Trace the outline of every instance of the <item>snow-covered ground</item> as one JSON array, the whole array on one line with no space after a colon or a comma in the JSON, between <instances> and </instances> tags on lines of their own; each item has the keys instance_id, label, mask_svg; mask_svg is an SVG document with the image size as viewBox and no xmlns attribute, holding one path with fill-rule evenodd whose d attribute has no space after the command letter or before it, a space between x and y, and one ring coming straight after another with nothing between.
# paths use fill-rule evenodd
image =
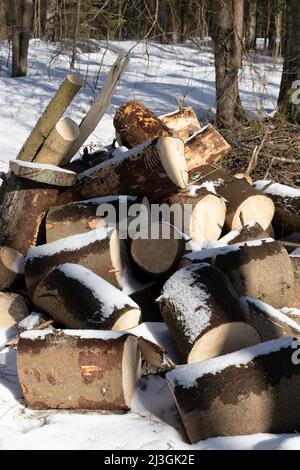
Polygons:
<instances>
[{"instance_id":1,"label":"snow-covered ground","mask_svg":"<svg viewBox=\"0 0 300 470\"><path fill-rule=\"evenodd\" d=\"M300 449L300 437L296 435L259 435L210 439L191 446L187 443L171 394L164 379L152 377L148 379L142 379L132 401L132 412L122 415L113 415L94 413L40 412L28 410L24 405L16 371L15 352L6 350L0 353L0 449L160 449L180 449L184 450L209 449ZM114 96L112 104L107 113L87 143L94 146L111 143L114 135L112 119L118 106L126 100L139 99L160 115L177 108L176 98L185 100L185 105L191 105L203 121L212 118L215 109L214 64L208 43L204 42L198 50L194 44L187 47L155 44L140 44L132 49L130 65ZM7 46L0 43L0 147L2 151L0 159L0 169L5 170L9 159L14 159L23 142L56 89L68 72L69 57L54 46L31 40L28 77L11 80L7 66ZM281 75L280 64L274 65L272 58L255 56L252 64L246 63L241 75L241 96L246 109L253 113L272 112L275 108ZM103 82L105 74L116 58L119 49L128 50L136 44L129 42L98 43L99 52L91 54L80 54L77 69L87 80L85 89L80 92L66 114L80 123L95 95L95 82L100 71L99 86ZM14 331L0 331L0 348Z\"/></svg>"}]
</instances>

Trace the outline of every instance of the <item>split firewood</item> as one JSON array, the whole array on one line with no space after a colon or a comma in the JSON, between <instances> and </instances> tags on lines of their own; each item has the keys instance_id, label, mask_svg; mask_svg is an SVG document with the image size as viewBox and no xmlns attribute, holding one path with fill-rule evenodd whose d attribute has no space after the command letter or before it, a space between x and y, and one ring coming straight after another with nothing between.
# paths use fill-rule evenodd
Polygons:
<instances>
[{"instance_id":1,"label":"split firewood","mask_svg":"<svg viewBox=\"0 0 300 470\"><path fill-rule=\"evenodd\" d=\"M232 245L238 243L246 242L259 239L269 238L269 234L256 222L251 223L242 225L238 228L230 232L223 237L218 240L218 246Z\"/></svg>"},{"instance_id":2,"label":"split firewood","mask_svg":"<svg viewBox=\"0 0 300 470\"><path fill-rule=\"evenodd\" d=\"M16 327L18 323L26 317L27 317L29 313L27 305L23 297L17 294L9 292L0 292L0 328L8 329L14 327Z\"/></svg>"},{"instance_id":3,"label":"split firewood","mask_svg":"<svg viewBox=\"0 0 300 470\"><path fill-rule=\"evenodd\" d=\"M9 246L17 250L25 256L29 248L35 246L42 221L48 209L55 204L58 193L57 187L47 185L23 178L20 178L11 173L8 180L1 188L0 213L0 245Z\"/></svg>"},{"instance_id":4,"label":"split firewood","mask_svg":"<svg viewBox=\"0 0 300 470\"><path fill-rule=\"evenodd\" d=\"M56 267L45 276L35 289L33 297L34 304L44 311L52 318L68 328L97 329L120 331L127 330L133 328L139 324L141 316L141 312L137 304L129 297L99 276L95 274L91 271L77 264L65 263Z\"/></svg>"},{"instance_id":5,"label":"split firewood","mask_svg":"<svg viewBox=\"0 0 300 470\"><path fill-rule=\"evenodd\" d=\"M30 250L25 260L25 274L26 284L30 294L32 294L38 282L54 267L62 263L75 263L85 267L100 276L113 285L117 287L122 287L123 279L123 272L125 261L125 252L124 241L119 239L118 232L111 228L103 228L98 230L94 230L87 233L67 237L45 245L41 245Z\"/></svg>"},{"instance_id":6,"label":"split firewood","mask_svg":"<svg viewBox=\"0 0 300 470\"><path fill-rule=\"evenodd\" d=\"M142 322L163 322L160 310L158 304L156 300L160 295L163 284L162 282L150 282L131 294L130 293L130 298L140 307L142 314Z\"/></svg>"},{"instance_id":7,"label":"split firewood","mask_svg":"<svg viewBox=\"0 0 300 470\"><path fill-rule=\"evenodd\" d=\"M205 165L214 164L226 156L230 152L231 147L218 131L210 124L209 124L185 141L185 156L187 163L188 170L189 172L201 166Z\"/></svg>"},{"instance_id":8,"label":"split firewood","mask_svg":"<svg viewBox=\"0 0 300 470\"><path fill-rule=\"evenodd\" d=\"M184 362L196 362L231 352L261 342L260 336L252 326L246 323L244 314L238 297L227 277L219 270L205 263L185 267L176 272L166 283L158 300L162 315L173 336L179 356Z\"/></svg>"},{"instance_id":9,"label":"split firewood","mask_svg":"<svg viewBox=\"0 0 300 470\"><path fill-rule=\"evenodd\" d=\"M151 223L147 228L147 236L130 240L130 250L132 258L135 263L142 271L155 278L166 278L176 270L178 263L182 256L185 250L185 245L186 239L183 234L179 232L176 228L166 223L156 223Z\"/></svg>"},{"instance_id":10,"label":"split firewood","mask_svg":"<svg viewBox=\"0 0 300 470\"><path fill-rule=\"evenodd\" d=\"M191 443L215 436L221 436L244 435L262 433L290 433L300 428L300 398L297 392L300 386L300 369L298 363L297 352L293 347L294 339L287 337L271 341L232 353L226 356L216 358L194 364L180 366L167 373L167 379ZM291 359L296 355L296 362Z\"/></svg>"},{"instance_id":11,"label":"split firewood","mask_svg":"<svg viewBox=\"0 0 300 470\"><path fill-rule=\"evenodd\" d=\"M184 107L170 113L160 116L161 121L163 121L171 131L173 135L179 137L184 141L186 140L201 129L201 126L194 110L190 107Z\"/></svg>"},{"instance_id":12,"label":"split firewood","mask_svg":"<svg viewBox=\"0 0 300 470\"><path fill-rule=\"evenodd\" d=\"M17 159L25 161L33 161L40 148L49 135L52 130L62 116L69 105L84 83L82 79L79 75L71 74L73 75L68 75L42 114L35 127L19 152Z\"/></svg>"},{"instance_id":13,"label":"split firewood","mask_svg":"<svg viewBox=\"0 0 300 470\"><path fill-rule=\"evenodd\" d=\"M95 410L126 411L130 409L130 402L140 375L140 356L137 339L132 335L107 331L46 330L41 332L33 331L23 333L19 341L17 352L17 366L19 378L27 406L34 409L78 409Z\"/></svg>"},{"instance_id":14,"label":"split firewood","mask_svg":"<svg viewBox=\"0 0 300 470\"><path fill-rule=\"evenodd\" d=\"M241 224L240 218L242 213L243 219L245 224L255 222L259 223L264 230L268 228L272 221L274 214L274 204L271 198L250 186L248 183L241 179L234 178L222 170L208 165L200 167L191 174L191 179L198 182L193 184L200 184L204 182L208 182L213 183L216 193L227 201L226 227L228 231L238 228Z\"/></svg>"},{"instance_id":15,"label":"split firewood","mask_svg":"<svg viewBox=\"0 0 300 470\"><path fill-rule=\"evenodd\" d=\"M76 173L68 170L65 170L53 165L43 164L14 160L10 162L10 168L15 175L22 178L39 183L60 187L68 187L73 185L76 181Z\"/></svg>"},{"instance_id":16,"label":"split firewood","mask_svg":"<svg viewBox=\"0 0 300 470\"><path fill-rule=\"evenodd\" d=\"M43 163L60 166L68 164L70 160L69 152L72 146L80 134L79 126L70 118L67 117L60 120L55 126L45 141L34 159L34 163Z\"/></svg>"},{"instance_id":17,"label":"split firewood","mask_svg":"<svg viewBox=\"0 0 300 470\"><path fill-rule=\"evenodd\" d=\"M280 242L269 239L256 240L245 243L241 243L224 247L220 247L186 254L179 266L186 266L190 263L211 263L213 259L216 267L222 270L230 279L237 292L240 296L255 297L277 308L289 306L295 295L295 281L292 263L288 253Z\"/></svg>"},{"instance_id":18,"label":"split firewood","mask_svg":"<svg viewBox=\"0 0 300 470\"><path fill-rule=\"evenodd\" d=\"M261 180L254 183L254 187L270 197L271 197L275 204L275 214L273 224L275 231L280 238L285 234L296 232L300 232L300 189L291 187L265 180Z\"/></svg>"},{"instance_id":19,"label":"split firewood","mask_svg":"<svg viewBox=\"0 0 300 470\"><path fill-rule=\"evenodd\" d=\"M193 243L200 243L206 240L218 240L221 234L225 222L226 214L226 205L223 199L215 194L213 186L205 183L201 185L194 185L187 187L187 189L167 198L166 202L173 208L173 216L172 223L180 230L184 230L185 234L191 239Z\"/></svg>"},{"instance_id":20,"label":"split firewood","mask_svg":"<svg viewBox=\"0 0 300 470\"><path fill-rule=\"evenodd\" d=\"M24 257L18 251L9 247L5 246L0 248L0 289L5 289L10 287L11 285L19 275L24 274L24 262L25 264Z\"/></svg>"},{"instance_id":21,"label":"split firewood","mask_svg":"<svg viewBox=\"0 0 300 470\"><path fill-rule=\"evenodd\" d=\"M241 298L244 308L244 312L248 323L258 331L263 342L279 338L283 336L291 336L300 339L300 326L287 315L286 315L279 310L255 298L247 297Z\"/></svg>"},{"instance_id":22,"label":"split firewood","mask_svg":"<svg viewBox=\"0 0 300 470\"><path fill-rule=\"evenodd\" d=\"M144 105L137 101L130 101L119 108L114 117L114 126L115 126L118 143L128 148L133 148L150 140L163 136L172 136L173 134L166 124Z\"/></svg>"},{"instance_id":23,"label":"split firewood","mask_svg":"<svg viewBox=\"0 0 300 470\"><path fill-rule=\"evenodd\" d=\"M153 200L187 186L188 182L188 177L186 169L186 162L184 156L184 145L181 139L170 137L161 137L149 142L100 164L93 168L82 173L78 176L79 184L79 189L84 197L89 198L110 195L126 194L136 196L147 196Z\"/></svg>"},{"instance_id":24,"label":"split firewood","mask_svg":"<svg viewBox=\"0 0 300 470\"><path fill-rule=\"evenodd\" d=\"M138 201L138 198L131 196L109 196L98 198L66 204L66 205L52 207L48 212L46 220L46 230L47 244L62 238L88 232L95 229L107 226L107 222L104 216L97 215L100 209L107 205L114 207L116 216L116 225L122 221L122 207L124 210L124 216L127 217L127 208ZM103 213L104 209L100 212Z\"/></svg>"}]
</instances>

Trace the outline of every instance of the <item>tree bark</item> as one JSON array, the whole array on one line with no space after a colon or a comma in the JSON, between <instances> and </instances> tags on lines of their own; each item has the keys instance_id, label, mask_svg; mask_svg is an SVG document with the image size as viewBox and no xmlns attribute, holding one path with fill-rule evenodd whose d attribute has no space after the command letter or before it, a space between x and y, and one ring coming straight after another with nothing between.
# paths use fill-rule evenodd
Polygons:
<instances>
[{"instance_id":1,"label":"tree bark","mask_svg":"<svg viewBox=\"0 0 300 470\"><path fill-rule=\"evenodd\" d=\"M11 31L12 47L12 77L19 77L20 63L19 65L20 59L20 25L19 8L19 4L18 0L10 0L9 5L9 19Z\"/></svg>"},{"instance_id":2,"label":"tree bark","mask_svg":"<svg viewBox=\"0 0 300 470\"><path fill-rule=\"evenodd\" d=\"M68 187L73 186L76 180L76 173L66 170L61 169L56 166L52 165L45 165L36 163L19 161L20 160L11 160L10 163L10 168L13 173L17 176L21 178L35 182L40 183L51 186L62 187Z\"/></svg>"},{"instance_id":3,"label":"tree bark","mask_svg":"<svg viewBox=\"0 0 300 470\"><path fill-rule=\"evenodd\" d=\"M20 37L19 35L20 43L20 48L19 71L19 76L27 76L27 68L28 54L29 42L32 34L33 22L33 0L22 0L21 20L20 29Z\"/></svg>"},{"instance_id":4,"label":"tree bark","mask_svg":"<svg viewBox=\"0 0 300 470\"><path fill-rule=\"evenodd\" d=\"M257 13L257 0L247 0L249 9L247 18L246 35L245 46L247 51L251 52L256 50L256 35Z\"/></svg>"},{"instance_id":5,"label":"tree bark","mask_svg":"<svg viewBox=\"0 0 300 470\"><path fill-rule=\"evenodd\" d=\"M74 28L73 42L72 53L70 68L73 69L75 68L75 64L77 52L76 47L77 49L77 43L79 34L80 26L81 3L81 0L77 0L77 5L76 18Z\"/></svg>"},{"instance_id":6,"label":"tree bark","mask_svg":"<svg viewBox=\"0 0 300 470\"><path fill-rule=\"evenodd\" d=\"M201 126L197 117L194 111L191 107L186 108L180 108L176 111L165 115L160 116L160 120L164 122L171 131L173 136L179 137L183 140L186 140L201 129Z\"/></svg>"}]
</instances>

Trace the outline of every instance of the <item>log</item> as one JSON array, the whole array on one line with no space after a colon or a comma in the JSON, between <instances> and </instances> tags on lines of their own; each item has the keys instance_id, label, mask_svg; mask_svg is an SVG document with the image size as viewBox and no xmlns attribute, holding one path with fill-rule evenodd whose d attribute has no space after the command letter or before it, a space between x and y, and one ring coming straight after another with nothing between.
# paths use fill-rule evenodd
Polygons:
<instances>
[{"instance_id":1,"label":"log","mask_svg":"<svg viewBox=\"0 0 300 470\"><path fill-rule=\"evenodd\" d=\"M187 163L188 171L190 172L201 166L214 164L224 158L228 154L231 149L231 147L219 132L210 124L209 124L199 131L198 131L185 141L185 156Z\"/></svg>"},{"instance_id":2,"label":"log","mask_svg":"<svg viewBox=\"0 0 300 470\"><path fill-rule=\"evenodd\" d=\"M291 336L296 338L300 338L300 326L287 315L267 304L257 299L249 297L241 298L244 309L245 316L248 323L257 330L263 342L279 338L283 336Z\"/></svg>"},{"instance_id":3,"label":"log","mask_svg":"<svg viewBox=\"0 0 300 470\"><path fill-rule=\"evenodd\" d=\"M246 242L260 239L269 238L269 234L256 222L254 222L242 226L230 232L223 237L218 240L218 246L232 245L238 243Z\"/></svg>"},{"instance_id":4,"label":"log","mask_svg":"<svg viewBox=\"0 0 300 470\"><path fill-rule=\"evenodd\" d=\"M232 245L225 247L220 247L186 254L179 267L186 266L190 263L211 263L214 259L215 266L222 270L230 279L235 289L240 296L255 297L277 308L289 306L295 294L295 282L292 264L288 253L280 242L269 239L263 239Z\"/></svg>"},{"instance_id":5,"label":"log","mask_svg":"<svg viewBox=\"0 0 300 470\"><path fill-rule=\"evenodd\" d=\"M151 223L149 227L147 227L147 235L143 238L132 239L130 242L130 250L131 256L134 262L142 271L155 278L166 278L176 270L178 263L182 256L185 250L185 242L186 240L182 234L174 227L169 224L163 223Z\"/></svg>"},{"instance_id":6,"label":"log","mask_svg":"<svg viewBox=\"0 0 300 470\"><path fill-rule=\"evenodd\" d=\"M294 232L286 236L281 240L288 252L291 253L297 249L300 248L300 232ZM299 253L300 255L300 251L299 249Z\"/></svg>"},{"instance_id":7,"label":"log","mask_svg":"<svg viewBox=\"0 0 300 470\"><path fill-rule=\"evenodd\" d=\"M147 196L153 200L187 186L188 180L184 155L184 145L181 139L170 137L161 137L157 140L153 140L100 164L93 168L82 173L78 176L79 184L79 189L85 198L91 198L100 196L126 194L136 196Z\"/></svg>"},{"instance_id":8,"label":"log","mask_svg":"<svg viewBox=\"0 0 300 470\"><path fill-rule=\"evenodd\" d=\"M287 234L294 232L300 232L300 189L291 187L265 180L259 180L254 183L254 187L270 197L271 197L275 204L275 214L273 224L276 233L280 238Z\"/></svg>"},{"instance_id":9,"label":"log","mask_svg":"<svg viewBox=\"0 0 300 470\"><path fill-rule=\"evenodd\" d=\"M171 131L173 136L179 137L184 141L186 140L201 129L201 126L194 110L190 106L185 108L181 108L171 113L160 116L160 120L164 122Z\"/></svg>"},{"instance_id":10,"label":"log","mask_svg":"<svg viewBox=\"0 0 300 470\"><path fill-rule=\"evenodd\" d=\"M26 317L27 317L29 313L27 305L23 297L17 294L9 292L0 292L0 328L7 329L17 326L18 323Z\"/></svg>"},{"instance_id":11,"label":"log","mask_svg":"<svg viewBox=\"0 0 300 470\"><path fill-rule=\"evenodd\" d=\"M15 175L22 178L39 183L45 184L58 187L69 187L73 185L76 181L76 173L68 170L65 170L53 165L43 164L15 160L10 162L10 168Z\"/></svg>"},{"instance_id":12,"label":"log","mask_svg":"<svg viewBox=\"0 0 300 470\"><path fill-rule=\"evenodd\" d=\"M125 251L124 242L119 239L117 231L110 228L102 228L102 229L90 231L90 232L69 237L44 245L38 246L30 250L25 260L25 276L27 288L31 296L37 284L54 267L62 263L74 263L85 267L100 276L113 285L117 287L122 287L123 281L123 273L125 261Z\"/></svg>"},{"instance_id":13,"label":"log","mask_svg":"<svg viewBox=\"0 0 300 470\"><path fill-rule=\"evenodd\" d=\"M69 328L88 329L94 329L120 331L127 330L138 325L140 321L141 312L137 304L126 295L102 278L91 271L77 264L65 263L56 267L45 276L35 289L33 297L34 304L44 311L52 318L61 324Z\"/></svg>"},{"instance_id":14,"label":"log","mask_svg":"<svg viewBox=\"0 0 300 470\"><path fill-rule=\"evenodd\" d=\"M190 238L193 243L200 243L206 240L218 240L221 234L225 222L226 214L226 205L223 199L215 194L208 185L192 185L174 195L168 197L166 201L173 210L173 217L171 220L175 227L184 232Z\"/></svg>"},{"instance_id":15,"label":"log","mask_svg":"<svg viewBox=\"0 0 300 470\"><path fill-rule=\"evenodd\" d=\"M129 295L132 300L138 305L141 310L142 314L142 322L161 322L163 321L160 310L158 304L156 300L160 295L163 283L161 282L151 282L141 287L139 290L134 292Z\"/></svg>"},{"instance_id":16,"label":"log","mask_svg":"<svg viewBox=\"0 0 300 470\"><path fill-rule=\"evenodd\" d=\"M64 205L52 207L48 212L46 220L46 230L47 244L66 237L88 232L97 228L107 226L105 217L100 216L98 208L105 205L111 205L115 209L116 219L116 224L121 224L123 215L122 211L124 208L124 214L127 218L127 208L138 201L138 198L131 196L107 196L109 197L97 198L71 203Z\"/></svg>"},{"instance_id":17,"label":"log","mask_svg":"<svg viewBox=\"0 0 300 470\"><path fill-rule=\"evenodd\" d=\"M96 98L90 109L80 124L80 134L78 138L74 143L70 151L69 156L70 159L78 152L92 132L94 131L106 112L110 104L114 92L126 69L130 59L128 53L125 57L123 53L119 53L117 58L105 80L100 92Z\"/></svg>"},{"instance_id":18,"label":"log","mask_svg":"<svg viewBox=\"0 0 300 470\"><path fill-rule=\"evenodd\" d=\"M0 247L0 289L2 290L10 287L15 280L20 274L24 274L24 257L16 250L6 246L2 246L4 247Z\"/></svg>"},{"instance_id":19,"label":"log","mask_svg":"<svg viewBox=\"0 0 300 470\"><path fill-rule=\"evenodd\" d=\"M19 341L17 352L17 366L19 378L27 406L33 409L55 409L128 411L130 407L130 402L139 378L140 364L140 354L138 350L137 340L134 336L122 333L99 331L46 330L41 332L35 331L23 333Z\"/></svg>"},{"instance_id":20,"label":"log","mask_svg":"<svg viewBox=\"0 0 300 470\"><path fill-rule=\"evenodd\" d=\"M67 76L48 105L28 138L22 147L18 155L17 159L25 161L33 161L40 148L49 135L52 130L62 116L69 105L84 83L82 79L79 75L73 74Z\"/></svg>"},{"instance_id":21,"label":"log","mask_svg":"<svg viewBox=\"0 0 300 470\"><path fill-rule=\"evenodd\" d=\"M67 165L70 160L70 151L74 143L80 134L79 126L71 119L67 117L65 117L58 122L52 130L34 159L34 163L43 163L60 166Z\"/></svg>"},{"instance_id":22,"label":"log","mask_svg":"<svg viewBox=\"0 0 300 470\"><path fill-rule=\"evenodd\" d=\"M8 179L7 183L3 185L0 206L0 245L4 246L8 246L17 250L22 254L26 256L27 251L36 244L41 224L45 214L50 207L55 204L58 193L57 187L49 186L11 174Z\"/></svg>"},{"instance_id":23,"label":"log","mask_svg":"<svg viewBox=\"0 0 300 470\"><path fill-rule=\"evenodd\" d=\"M212 359L199 363L180 366L167 373L167 379L191 443L215 436L244 435L262 433L290 433L300 428L300 399L298 391L300 386L300 369L298 363L291 360L296 351L293 347L294 339L288 337L271 341L235 352L228 355Z\"/></svg>"},{"instance_id":24,"label":"log","mask_svg":"<svg viewBox=\"0 0 300 470\"><path fill-rule=\"evenodd\" d=\"M118 143L130 149L138 146L150 140L163 136L172 136L173 134L166 124L161 120L151 111L141 103L137 101L131 101L122 105L117 111L114 118L114 125L116 132Z\"/></svg>"},{"instance_id":25,"label":"log","mask_svg":"<svg viewBox=\"0 0 300 470\"><path fill-rule=\"evenodd\" d=\"M244 314L238 297L227 277L219 270L205 263L186 267L176 272L165 284L158 300L163 318L173 337L179 357L185 362L196 362L231 352L260 342L260 337L254 328L246 323Z\"/></svg>"},{"instance_id":26,"label":"log","mask_svg":"<svg viewBox=\"0 0 300 470\"><path fill-rule=\"evenodd\" d=\"M268 228L272 221L274 214L274 204L271 198L250 186L248 183L243 180L232 177L222 170L208 165L200 167L191 174L191 181L195 180L194 184L200 184L206 181L213 183L217 194L223 197L227 202L226 228L228 232L235 229L241 225L241 213L245 224L256 222L265 230Z\"/></svg>"}]
</instances>

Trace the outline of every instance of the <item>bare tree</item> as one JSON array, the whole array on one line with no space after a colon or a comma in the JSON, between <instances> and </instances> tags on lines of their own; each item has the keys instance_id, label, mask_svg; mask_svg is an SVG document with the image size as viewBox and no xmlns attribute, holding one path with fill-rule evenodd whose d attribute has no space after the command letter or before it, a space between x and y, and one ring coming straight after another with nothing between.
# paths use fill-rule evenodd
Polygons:
<instances>
[{"instance_id":1,"label":"bare tree","mask_svg":"<svg viewBox=\"0 0 300 470\"><path fill-rule=\"evenodd\" d=\"M75 18L74 29L73 41L72 54L70 68L73 69L75 68L76 55L77 43L79 34L80 24L81 4L81 0L77 0L76 19Z\"/></svg>"},{"instance_id":2,"label":"bare tree","mask_svg":"<svg viewBox=\"0 0 300 470\"><path fill-rule=\"evenodd\" d=\"M256 35L257 13L257 0L247 0L248 6L248 13L246 23L245 46L247 51L254 51L256 48Z\"/></svg>"}]
</instances>

